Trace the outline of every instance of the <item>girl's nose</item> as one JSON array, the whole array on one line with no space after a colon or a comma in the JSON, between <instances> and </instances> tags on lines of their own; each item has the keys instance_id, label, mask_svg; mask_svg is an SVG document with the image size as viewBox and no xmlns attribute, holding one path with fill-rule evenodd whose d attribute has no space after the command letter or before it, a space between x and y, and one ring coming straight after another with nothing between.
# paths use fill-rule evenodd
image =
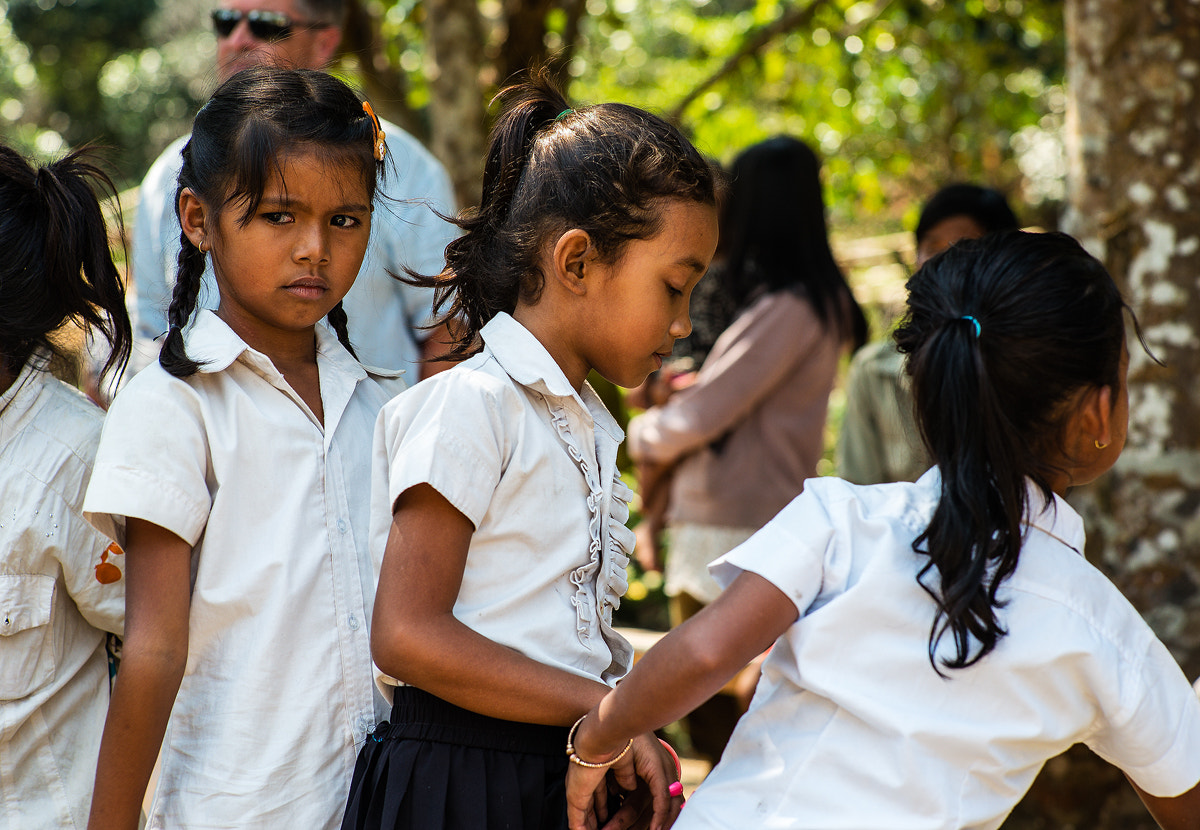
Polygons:
<instances>
[{"instance_id":1,"label":"girl's nose","mask_svg":"<svg viewBox=\"0 0 1200 830\"><path fill-rule=\"evenodd\" d=\"M296 261L314 264L328 264L330 257L329 235L326 228L313 223L314 224L301 230L295 246L294 254Z\"/></svg>"},{"instance_id":2,"label":"girl's nose","mask_svg":"<svg viewBox=\"0 0 1200 830\"><path fill-rule=\"evenodd\" d=\"M677 339L681 339L688 336L692 330L692 324L689 313L686 309L683 314L674 319L669 330L670 334Z\"/></svg>"}]
</instances>

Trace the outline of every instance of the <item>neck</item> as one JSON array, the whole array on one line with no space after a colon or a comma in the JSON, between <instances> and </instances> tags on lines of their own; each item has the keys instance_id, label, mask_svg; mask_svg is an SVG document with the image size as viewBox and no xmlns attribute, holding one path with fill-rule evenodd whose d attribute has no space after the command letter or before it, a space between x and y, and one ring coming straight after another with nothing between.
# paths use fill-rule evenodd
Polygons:
<instances>
[{"instance_id":1,"label":"neck","mask_svg":"<svg viewBox=\"0 0 1200 830\"><path fill-rule=\"evenodd\" d=\"M562 330L557 324L562 318L556 317L552 310L547 314L549 304L540 303L531 306L518 304L511 315L535 336L559 366L576 392L580 392L591 368L569 346L569 340L563 336Z\"/></svg>"},{"instance_id":2,"label":"neck","mask_svg":"<svg viewBox=\"0 0 1200 830\"><path fill-rule=\"evenodd\" d=\"M314 326L294 331L287 331L275 329L265 333L258 326L248 325L236 315L227 311L223 306L215 312L247 345L267 356L280 371L286 373L288 370L316 364L316 336Z\"/></svg>"}]
</instances>

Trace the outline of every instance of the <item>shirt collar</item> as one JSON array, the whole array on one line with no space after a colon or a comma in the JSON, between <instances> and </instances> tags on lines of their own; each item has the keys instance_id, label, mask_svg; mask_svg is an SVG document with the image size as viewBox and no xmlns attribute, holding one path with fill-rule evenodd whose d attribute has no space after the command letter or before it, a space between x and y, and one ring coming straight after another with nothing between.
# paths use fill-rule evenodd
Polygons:
<instances>
[{"instance_id":1,"label":"shirt collar","mask_svg":"<svg viewBox=\"0 0 1200 830\"><path fill-rule=\"evenodd\" d=\"M581 392L577 393L558 364L538 339L526 328L506 312L498 312L479 332L486 346L506 373L518 383L544 395L559 398L571 398L592 418L593 422L619 442L624 439L624 433L590 385L585 382Z\"/></svg>"},{"instance_id":2,"label":"shirt collar","mask_svg":"<svg viewBox=\"0 0 1200 830\"><path fill-rule=\"evenodd\" d=\"M232 329L211 310L199 309L193 322L184 332L188 356L200 364L199 373L222 372L243 355L245 362L271 374L278 373L269 357L246 344ZM319 323L315 328L317 354L335 368L358 380L367 377L366 370L354 359L331 331ZM372 369L373 373L390 375L394 373Z\"/></svg>"},{"instance_id":3,"label":"shirt collar","mask_svg":"<svg viewBox=\"0 0 1200 830\"><path fill-rule=\"evenodd\" d=\"M1081 555L1084 547L1085 531L1082 518L1064 499L1054 493L1048 502L1043 490L1032 481L1026 480L1027 506L1024 524L1060 542ZM918 480L917 484L932 496L935 504L941 489L939 468L933 467Z\"/></svg>"}]
</instances>

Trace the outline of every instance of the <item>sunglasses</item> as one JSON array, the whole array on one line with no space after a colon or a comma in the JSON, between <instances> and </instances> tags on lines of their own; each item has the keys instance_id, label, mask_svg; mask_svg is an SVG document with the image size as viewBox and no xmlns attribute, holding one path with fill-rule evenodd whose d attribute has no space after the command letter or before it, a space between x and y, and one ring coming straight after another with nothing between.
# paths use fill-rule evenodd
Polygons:
<instances>
[{"instance_id":1,"label":"sunglasses","mask_svg":"<svg viewBox=\"0 0 1200 830\"><path fill-rule=\"evenodd\" d=\"M290 37L294 28L311 29L329 28L331 24L318 22L294 20L282 12L259 10L252 10L248 12L226 9L214 9L211 14L214 29L218 37L223 38L229 37L240 21L245 18L251 33L256 39L264 41L275 41Z\"/></svg>"}]
</instances>

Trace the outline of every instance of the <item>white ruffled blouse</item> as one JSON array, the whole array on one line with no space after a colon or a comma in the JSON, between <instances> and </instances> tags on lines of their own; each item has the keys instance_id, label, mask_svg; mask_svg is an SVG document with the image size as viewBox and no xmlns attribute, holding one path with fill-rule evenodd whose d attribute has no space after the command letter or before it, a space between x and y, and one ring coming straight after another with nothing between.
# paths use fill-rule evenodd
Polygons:
<instances>
[{"instance_id":1,"label":"white ruffled blouse","mask_svg":"<svg viewBox=\"0 0 1200 830\"><path fill-rule=\"evenodd\" d=\"M391 521L391 508L400 494L416 484L429 483L475 526L454 615L479 633L545 664L613 684L631 665L632 647L613 629L612 616L627 588L626 568L634 546L634 534L626 526L632 492L620 479L615 457L624 433L589 385L578 394L541 343L508 314L500 314L483 328L484 349L474 357L405 391L383 409L376 429L372 489L372 550L378 570ZM381 686L399 683L379 673ZM378 595L378 602L403 601Z\"/></svg>"}]
</instances>

